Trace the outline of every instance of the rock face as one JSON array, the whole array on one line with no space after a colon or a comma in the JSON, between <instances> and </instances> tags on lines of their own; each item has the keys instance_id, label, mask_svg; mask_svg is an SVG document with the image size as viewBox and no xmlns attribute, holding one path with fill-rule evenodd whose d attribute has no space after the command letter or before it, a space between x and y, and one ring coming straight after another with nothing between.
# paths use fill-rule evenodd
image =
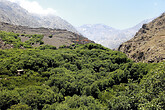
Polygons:
<instances>
[{"instance_id":1,"label":"rock face","mask_svg":"<svg viewBox=\"0 0 165 110\"><path fill-rule=\"evenodd\" d=\"M44 44L52 45L57 47L58 48L60 46L64 45L68 46L74 43L82 44L89 43L94 43L93 41L89 40L81 35L74 33L70 31L59 29L43 28L30 28L26 26L20 26L8 24L9 23L0 22L0 30L4 31L17 33L22 34L28 34L32 35L35 34L39 34L44 35L44 38L42 39L44 42ZM13 46L7 45L5 45L0 38L0 46L5 48L9 48ZM22 41L26 41L28 38L24 37L20 39L22 39Z\"/></svg>"},{"instance_id":2,"label":"rock face","mask_svg":"<svg viewBox=\"0 0 165 110\"><path fill-rule=\"evenodd\" d=\"M41 16L32 14L27 11L18 5L18 4L10 2L11 1L5 0L0 0L0 20L1 22L5 22L10 24L26 26L36 28L43 27L47 28L60 29L65 29L74 32L78 33L76 29L70 24L66 21L57 16Z\"/></svg>"},{"instance_id":3,"label":"rock face","mask_svg":"<svg viewBox=\"0 0 165 110\"><path fill-rule=\"evenodd\" d=\"M165 13L162 14L162 15L151 22L147 24L144 24L142 27L136 34L132 39L120 45L121 46L117 49L127 54L129 58L130 58L137 62L159 62L163 60L165 60Z\"/></svg>"}]
</instances>

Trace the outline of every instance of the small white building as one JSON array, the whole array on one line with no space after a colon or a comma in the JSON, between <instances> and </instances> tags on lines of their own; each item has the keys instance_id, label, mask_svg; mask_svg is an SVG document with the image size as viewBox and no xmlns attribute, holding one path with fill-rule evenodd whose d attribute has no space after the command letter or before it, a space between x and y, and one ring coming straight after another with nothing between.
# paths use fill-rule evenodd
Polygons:
<instances>
[{"instance_id":1,"label":"small white building","mask_svg":"<svg viewBox=\"0 0 165 110\"><path fill-rule=\"evenodd\" d=\"M17 70L17 74L19 77L22 73L23 75L24 70L23 69L21 70Z\"/></svg>"}]
</instances>

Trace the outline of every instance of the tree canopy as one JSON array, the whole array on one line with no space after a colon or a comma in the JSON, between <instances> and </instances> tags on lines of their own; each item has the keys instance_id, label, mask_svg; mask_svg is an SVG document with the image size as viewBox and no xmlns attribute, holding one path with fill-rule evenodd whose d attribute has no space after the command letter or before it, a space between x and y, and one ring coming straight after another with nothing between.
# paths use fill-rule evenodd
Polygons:
<instances>
[{"instance_id":1,"label":"tree canopy","mask_svg":"<svg viewBox=\"0 0 165 110\"><path fill-rule=\"evenodd\" d=\"M148 64L146 63L136 63L131 60L127 58L125 54L117 51L113 51L98 44L89 43L91 44L79 45L75 44L68 47L64 46L58 49L54 46L44 45L35 48L19 49L19 45L12 49L0 50L0 109L5 110L7 109L12 110L30 110L34 109L39 110L95 110L139 110L143 109L154 110L161 110L165 109L165 62ZM19 77L17 74L17 70L22 69L25 71Z\"/></svg>"}]
</instances>

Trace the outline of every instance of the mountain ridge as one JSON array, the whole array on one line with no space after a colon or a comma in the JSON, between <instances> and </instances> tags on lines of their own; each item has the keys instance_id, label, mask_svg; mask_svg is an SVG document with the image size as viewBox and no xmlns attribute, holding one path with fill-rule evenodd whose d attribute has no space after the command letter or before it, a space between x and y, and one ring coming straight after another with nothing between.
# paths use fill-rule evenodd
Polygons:
<instances>
[{"instance_id":1,"label":"mountain ridge","mask_svg":"<svg viewBox=\"0 0 165 110\"><path fill-rule=\"evenodd\" d=\"M9 1L7 0L0 0L0 21L3 22L9 23L15 25L19 25L26 26L34 28L44 27L47 28L62 29L66 29L70 31L78 33L78 31L70 24L69 23L58 16L52 15L50 17L48 16L41 16L34 14L29 13L29 12L17 4Z\"/></svg>"},{"instance_id":2,"label":"mountain ridge","mask_svg":"<svg viewBox=\"0 0 165 110\"><path fill-rule=\"evenodd\" d=\"M145 20L134 26L130 28L121 30L120 29L116 29L112 27L102 24L89 24L83 25L79 27L77 27L77 29L81 34L85 36L91 40L95 41L97 43L102 44L102 45L111 49L117 49L121 43L122 43L132 38L138 31L142 26L142 24L148 23L149 22L154 19L149 19Z\"/></svg>"},{"instance_id":3,"label":"mountain ridge","mask_svg":"<svg viewBox=\"0 0 165 110\"><path fill-rule=\"evenodd\" d=\"M43 41L45 45L49 45L56 46L57 48L64 45L69 46L73 44L74 43L83 44L90 43L94 43L93 41L89 40L83 36L73 32L62 29L57 29L45 28L41 27L43 28L31 28L27 26L21 26L13 25L8 23L0 22L0 30L3 31L17 33L21 35L21 40L26 41L27 38L28 40L28 36L26 38L26 35L36 35L37 34L42 35L44 36L42 40ZM2 45L4 44L2 43L1 43ZM9 47L8 45L7 48Z\"/></svg>"},{"instance_id":4,"label":"mountain ridge","mask_svg":"<svg viewBox=\"0 0 165 110\"><path fill-rule=\"evenodd\" d=\"M137 62L141 62L139 61L146 62L159 62L163 60L165 60L165 13L163 13L163 14L155 19L151 22L147 24L144 24L142 27L136 34L133 38L126 42L120 45L121 46L117 49L127 54L127 56Z\"/></svg>"}]
</instances>

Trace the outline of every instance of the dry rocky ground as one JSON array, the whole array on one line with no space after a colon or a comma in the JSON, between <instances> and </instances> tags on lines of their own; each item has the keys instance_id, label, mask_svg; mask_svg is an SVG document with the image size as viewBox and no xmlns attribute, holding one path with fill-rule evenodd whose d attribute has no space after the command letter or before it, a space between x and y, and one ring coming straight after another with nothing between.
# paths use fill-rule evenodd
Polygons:
<instances>
[{"instance_id":1,"label":"dry rocky ground","mask_svg":"<svg viewBox=\"0 0 165 110\"><path fill-rule=\"evenodd\" d=\"M56 46L58 48L59 46L66 45L66 46L70 45L74 43L84 44L86 43L90 43L94 41L91 41L81 35L65 30L59 29L43 28L30 28L26 26L19 26L8 24L9 23L0 22L0 30L10 32L19 33L20 35L22 34L26 35L27 34L31 35L35 34L39 34L44 35L44 39L43 37L42 41L43 39L45 46L46 44ZM21 37L22 42L26 41L27 39L28 41L28 37Z\"/></svg>"},{"instance_id":2,"label":"dry rocky ground","mask_svg":"<svg viewBox=\"0 0 165 110\"><path fill-rule=\"evenodd\" d=\"M136 33L135 37L128 41L120 45L120 48L119 46L118 50L123 52L126 53L129 58L134 59L134 61L139 62L139 61L146 62L159 62L163 60L165 60L165 13L151 22L147 24L144 24L140 30Z\"/></svg>"}]
</instances>

